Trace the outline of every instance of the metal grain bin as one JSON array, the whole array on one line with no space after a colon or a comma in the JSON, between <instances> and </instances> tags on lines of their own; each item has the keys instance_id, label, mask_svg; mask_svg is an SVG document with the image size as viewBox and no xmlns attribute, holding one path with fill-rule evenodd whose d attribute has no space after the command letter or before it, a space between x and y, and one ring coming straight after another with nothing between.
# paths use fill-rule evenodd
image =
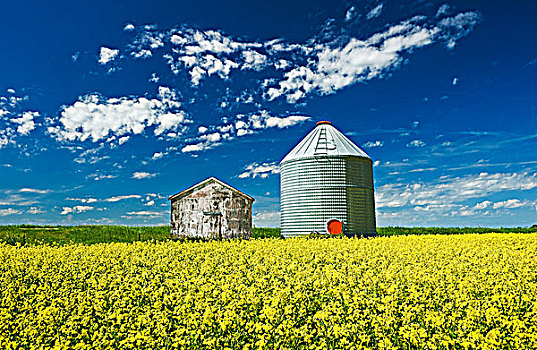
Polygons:
<instances>
[{"instance_id":1,"label":"metal grain bin","mask_svg":"<svg viewBox=\"0 0 537 350\"><path fill-rule=\"evenodd\" d=\"M316 232L328 235L327 226L328 222L335 219L343 222L343 232L347 235L374 235L376 231L372 162L369 156L339 131L330 122L322 121L280 162L281 190L281 228L283 237L292 237Z\"/></svg>"}]
</instances>

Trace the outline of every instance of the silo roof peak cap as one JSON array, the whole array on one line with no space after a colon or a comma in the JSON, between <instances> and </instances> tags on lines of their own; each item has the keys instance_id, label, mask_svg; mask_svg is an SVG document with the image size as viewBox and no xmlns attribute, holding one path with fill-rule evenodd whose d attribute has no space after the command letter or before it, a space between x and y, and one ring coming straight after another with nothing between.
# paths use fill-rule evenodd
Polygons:
<instances>
[{"instance_id":1,"label":"silo roof peak cap","mask_svg":"<svg viewBox=\"0 0 537 350\"><path fill-rule=\"evenodd\" d=\"M318 126L319 125L325 124L332 125L332 122L328 121L319 121L315 124Z\"/></svg>"},{"instance_id":2,"label":"silo roof peak cap","mask_svg":"<svg viewBox=\"0 0 537 350\"><path fill-rule=\"evenodd\" d=\"M354 156L371 159L368 155L329 122L322 121L317 123L317 126L298 143L283 159L280 164L293 160L307 158L315 158L321 156Z\"/></svg>"}]
</instances>

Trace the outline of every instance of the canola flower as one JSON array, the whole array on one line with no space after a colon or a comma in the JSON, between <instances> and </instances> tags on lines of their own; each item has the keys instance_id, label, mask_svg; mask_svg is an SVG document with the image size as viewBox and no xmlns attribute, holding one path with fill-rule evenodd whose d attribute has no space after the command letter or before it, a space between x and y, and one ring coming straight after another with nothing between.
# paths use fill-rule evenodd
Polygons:
<instances>
[{"instance_id":1,"label":"canola flower","mask_svg":"<svg viewBox=\"0 0 537 350\"><path fill-rule=\"evenodd\" d=\"M406 236L357 239L217 241L206 243L150 242L55 246L18 246L0 245L0 349L396 349L537 349L537 234L485 234L446 236Z\"/></svg>"}]
</instances>

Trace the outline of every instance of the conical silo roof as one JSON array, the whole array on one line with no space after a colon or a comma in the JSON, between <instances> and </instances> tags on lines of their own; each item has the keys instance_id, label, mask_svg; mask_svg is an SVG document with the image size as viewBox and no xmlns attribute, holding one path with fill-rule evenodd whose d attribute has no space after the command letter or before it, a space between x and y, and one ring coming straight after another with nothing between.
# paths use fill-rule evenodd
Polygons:
<instances>
[{"instance_id":1,"label":"conical silo roof","mask_svg":"<svg viewBox=\"0 0 537 350\"><path fill-rule=\"evenodd\" d=\"M295 147L284 157L280 164L291 160L321 156L357 156L371 159L368 155L331 124L331 122L324 121L320 121L312 131Z\"/></svg>"}]
</instances>

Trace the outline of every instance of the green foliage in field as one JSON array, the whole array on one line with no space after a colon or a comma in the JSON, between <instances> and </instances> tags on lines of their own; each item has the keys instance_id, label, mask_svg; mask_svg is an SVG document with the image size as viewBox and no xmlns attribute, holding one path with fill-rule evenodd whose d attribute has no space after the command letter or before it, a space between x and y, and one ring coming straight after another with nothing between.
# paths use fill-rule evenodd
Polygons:
<instances>
[{"instance_id":1,"label":"green foliage in field","mask_svg":"<svg viewBox=\"0 0 537 350\"><path fill-rule=\"evenodd\" d=\"M13 225L11 226L0 226L0 242L5 242L9 244L44 244L51 243L63 245L76 243L89 244L120 242L150 241L162 241L171 239L168 226L148 226L140 227L99 225L77 226L48 226L26 225ZM453 228L431 227L377 227L377 236L413 235L434 234L444 234L497 233L524 233L537 232L537 226L529 228L489 228L475 227ZM267 238L281 238L281 228L274 228L252 227L252 238L256 239ZM311 238L326 238L330 236L317 234L307 236Z\"/></svg>"},{"instance_id":2,"label":"green foliage in field","mask_svg":"<svg viewBox=\"0 0 537 350\"><path fill-rule=\"evenodd\" d=\"M279 228L269 228L257 227L253 227L252 232L252 238L281 238L281 229Z\"/></svg>"},{"instance_id":3,"label":"green foliage in field","mask_svg":"<svg viewBox=\"0 0 537 350\"><path fill-rule=\"evenodd\" d=\"M471 234L494 233L526 233L537 232L537 226L535 225L530 228L517 227L513 228L498 228L476 227L389 227L377 227L377 235L381 236L404 235L443 234L441 235L459 234Z\"/></svg>"},{"instance_id":4,"label":"green foliage in field","mask_svg":"<svg viewBox=\"0 0 537 350\"><path fill-rule=\"evenodd\" d=\"M11 226L0 226L0 242L5 242L9 244L32 244L53 243L62 245L76 243L91 244L117 242L123 242L146 241L150 240L161 241L170 239L170 231L168 226L150 226L140 227L118 226L102 225L80 226L48 226L26 225L13 225ZM252 232L252 238L277 238L281 237L279 228L261 228L253 227Z\"/></svg>"},{"instance_id":5,"label":"green foliage in field","mask_svg":"<svg viewBox=\"0 0 537 350\"><path fill-rule=\"evenodd\" d=\"M10 244L32 244L47 243L64 244L77 243L90 244L116 242L126 242L169 239L170 235L168 226L154 226L140 227L118 226L105 225L77 226L46 226L24 225L18 225L16 226L0 226L0 240Z\"/></svg>"}]
</instances>

